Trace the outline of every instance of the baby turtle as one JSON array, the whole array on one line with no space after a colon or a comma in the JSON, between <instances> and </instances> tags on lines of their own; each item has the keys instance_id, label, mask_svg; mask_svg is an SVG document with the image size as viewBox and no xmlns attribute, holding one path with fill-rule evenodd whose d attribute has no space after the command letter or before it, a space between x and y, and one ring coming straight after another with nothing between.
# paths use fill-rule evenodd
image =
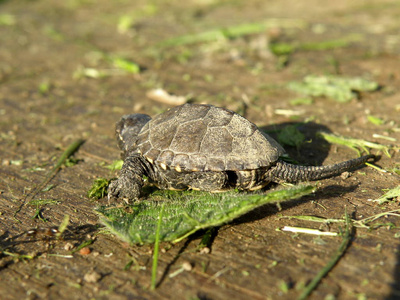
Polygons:
<instances>
[{"instance_id":1,"label":"baby turtle","mask_svg":"<svg viewBox=\"0 0 400 300\"><path fill-rule=\"evenodd\" d=\"M109 199L121 198L128 202L139 198L144 183L143 176L147 176L149 180L162 189L191 189L209 191L217 191L235 188L246 190L253 190L261 188L270 182L289 182L310 181L337 175L361 165L374 156L368 155L333 165L323 166L300 166L287 163L279 158L285 151L274 139L259 130L256 125L232 111L210 105L185 104L173 108L151 119L148 115L140 114L124 115L116 125L116 133L119 147L122 151L124 162L118 179L111 183L108 191Z\"/></svg>"}]
</instances>

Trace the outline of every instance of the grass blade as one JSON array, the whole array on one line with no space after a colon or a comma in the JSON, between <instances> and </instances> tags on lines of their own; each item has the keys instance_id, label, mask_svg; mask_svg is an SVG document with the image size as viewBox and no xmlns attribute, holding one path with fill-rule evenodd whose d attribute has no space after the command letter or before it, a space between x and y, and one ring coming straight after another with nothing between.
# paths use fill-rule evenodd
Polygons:
<instances>
[{"instance_id":1,"label":"grass blade","mask_svg":"<svg viewBox=\"0 0 400 300\"><path fill-rule=\"evenodd\" d=\"M156 277L157 273L158 257L159 249L160 235L162 220L165 204L166 203L163 203L158 219L156 234L154 249L153 258L152 269L151 288L153 291L156 287Z\"/></svg>"}]
</instances>

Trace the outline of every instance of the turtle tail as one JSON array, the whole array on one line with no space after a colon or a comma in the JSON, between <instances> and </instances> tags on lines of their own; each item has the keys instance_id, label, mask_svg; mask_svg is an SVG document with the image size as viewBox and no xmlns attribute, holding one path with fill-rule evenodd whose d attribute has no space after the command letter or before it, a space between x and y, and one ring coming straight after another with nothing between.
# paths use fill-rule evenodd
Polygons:
<instances>
[{"instance_id":1,"label":"turtle tail","mask_svg":"<svg viewBox=\"0 0 400 300\"><path fill-rule=\"evenodd\" d=\"M274 182L290 182L292 183L304 181L313 181L318 180L324 178L331 177L339 175L344 172L355 168L365 163L370 159L375 159L375 155L366 155L361 157L336 164L324 166L307 166L295 165L287 163L281 160L277 161L276 165L267 170L266 174L266 178Z\"/></svg>"}]
</instances>

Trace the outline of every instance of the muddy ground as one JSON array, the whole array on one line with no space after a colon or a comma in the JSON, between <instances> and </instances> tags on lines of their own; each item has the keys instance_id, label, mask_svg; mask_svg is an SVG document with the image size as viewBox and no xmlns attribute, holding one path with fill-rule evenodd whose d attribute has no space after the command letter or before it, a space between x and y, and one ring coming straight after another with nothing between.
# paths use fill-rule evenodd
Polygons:
<instances>
[{"instance_id":1,"label":"muddy ground","mask_svg":"<svg viewBox=\"0 0 400 300\"><path fill-rule=\"evenodd\" d=\"M396 201L380 205L371 201L399 184L399 176L392 172L383 173L371 168L364 168L353 172L349 178L339 177L321 181L315 194L283 205L280 212L276 206L268 205L218 229L208 254L196 252L200 234L175 244L163 243L159 259L156 290L150 290L152 246L128 246L115 237L101 232L102 227L94 210L98 203L87 198L86 194L95 178L116 176L104 166L120 157L114 137L114 124L123 114L137 112L154 115L172 106L148 98L145 93L154 88L162 88L175 95L190 97L194 103L207 103L226 107L239 112L261 127L271 130L293 122L313 121L299 128L309 140L298 148L286 146L288 153L300 163L313 165L333 163L355 157L357 153L346 147L330 145L315 136L316 130L323 129L337 134L390 145L399 142L400 88L400 5L398 1L330 1L323 4L319 1L200 1L133 1L121 0L11 1L1 0L0 5L0 129L1 172L0 189L0 291L2 299L183 299L294 299L327 262L342 242L341 237L316 236L276 231L284 226L304 227L338 232L342 226L284 219L278 216L310 215L336 219L343 218L346 209L357 220L399 208ZM352 241L345 254L312 294L310 299L400 299L400 219L394 215L375 221L376 229L354 228ZM363 93L346 104L322 97L315 97L310 105L292 106L289 101L300 97L284 87L289 81L301 79L308 74L358 76L378 82L381 88L373 93ZM249 23L269 23L263 31L190 44L162 47L162 43L171 38ZM86 141L75 155L77 163L61 169L46 186L52 189L32 195L35 188L44 180L64 150L78 138ZM41 235L30 237L23 233L34 228L58 227L66 214L71 218L63 241ZM270 45L275 42L303 45L290 54L273 55ZM391 149L392 159L382 155L378 165L387 170L400 167L399 153ZM115 57L137 62L141 70L135 74L115 67ZM92 239L91 254L71 253L79 244ZM32 205L30 201L40 199L55 200L56 204ZM169 276L188 262L193 270ZM368 121L369 114L384 121L380 126ZM398 142L374 137L373 133L393 138Z\"/></svg>"}]
</instances>

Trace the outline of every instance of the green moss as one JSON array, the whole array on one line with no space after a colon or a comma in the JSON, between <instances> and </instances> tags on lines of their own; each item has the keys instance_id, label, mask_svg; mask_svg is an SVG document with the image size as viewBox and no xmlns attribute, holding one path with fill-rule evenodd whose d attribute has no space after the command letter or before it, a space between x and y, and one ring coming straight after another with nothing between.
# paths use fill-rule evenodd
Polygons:
<instances>
[{"instance_id":1,"label":"green moss","mask_svg":"<svg viewBox=\"0 0 400 300\"><path fill-rule=\"evenodd\" d=\"M94 182L92 186L89 190L87 194L87 197L90 199L98 200L106 196L107 195L107 191L110 181L110 180L103 178L97 178Z\"/></svg>"},{"instance_id":2,"label":"green moss","mask_svg":"<svg viewBox=\"0 0 400 300\"><path fill-rule=\"evenodd\" d=\"M379 86L376 82L371 81L358 77L348 78L336 76L319 76L309 75L304 78L302 82L290 82L287 87L291 90L304 95L317 97L321 95L342 103L351 101L353 99L357 98L357 92L369 92L377 90Z\"/></svg>"}]
</instances>

